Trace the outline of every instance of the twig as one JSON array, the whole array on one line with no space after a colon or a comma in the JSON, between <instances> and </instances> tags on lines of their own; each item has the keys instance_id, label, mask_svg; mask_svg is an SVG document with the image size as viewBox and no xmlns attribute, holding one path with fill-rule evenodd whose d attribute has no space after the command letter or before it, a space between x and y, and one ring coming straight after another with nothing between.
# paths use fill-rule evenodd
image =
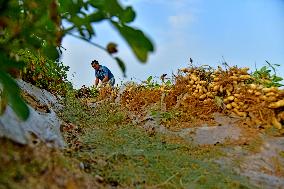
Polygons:
<instances>
[{"instance_id":1,"label":"twig","mask_svg":"<svg viewBox=\"0 0 284 189\"><path fill-rule=\"evenodd\" d=\"M258 110L262 121L264 121L261 111L262 110Z\"/></svg>"},{"instance_id":2,"label":"twig","mask_svg":"<svg viewBox=\"0 0 284 189\"><path fill-rule=\"evenodd\" d=\"M163 90L160 101L160 106L162 107L160 107L162 112L165 112L166 110L166 103L164 101L165 97L165 93Z\"/></svg>"},{"instance_id":3,"label":"twig","mask_svg":"<svg viewBox=\"0 0 284 189\"><path fill-rule=\"evenodd\" d=\"M161 183L150 187L151 188L156 188L162 186L166 184L172 179L180 173L184 168L182 169L178 172L169 177L168 179Z\"/></svg>"},{"instance_id":4,"label":"twig","mask_svg":"<svg viewBox=\"0 0 284 189\"><path fill-rule=\"evenodd\" d=\"M83 37L72 34L74 33L68 32L66 33L70 35L71 35L71 36L76 38L79 39L83 40L101 49L107 52L106 48L100 45L88 40Z\"/></svg>"}]
</instances>

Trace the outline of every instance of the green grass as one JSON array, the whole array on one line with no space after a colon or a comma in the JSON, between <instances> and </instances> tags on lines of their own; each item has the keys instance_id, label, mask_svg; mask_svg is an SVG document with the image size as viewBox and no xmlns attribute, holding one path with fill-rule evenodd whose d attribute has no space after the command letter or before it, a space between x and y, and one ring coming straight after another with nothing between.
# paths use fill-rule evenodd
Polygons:
<instances>
[{"instance_id":1,"label":"green grass","mask_svg":"<svg viewBox=\"0 0 284 189\"><path fill-rule=\"evenodd\" d=\"M177 138L173 138L158 134L150 134L137 126L131 125L124 112L117 105L103 105L95 109L91 109L69 100L65 109L62 115L66 121L70 121L82 127L82 131L76 136L76 140L81 142L81 148L74 150L68 150L68 156L76 159L83 163L87 173L94 176L98 175L104 178L107 183L124 188L256 188L248 184L247 180L235 174L230 170L224 170L210 160L220 155L219 147L195 147L188 143Z\"/></svg>"}]
</instances>

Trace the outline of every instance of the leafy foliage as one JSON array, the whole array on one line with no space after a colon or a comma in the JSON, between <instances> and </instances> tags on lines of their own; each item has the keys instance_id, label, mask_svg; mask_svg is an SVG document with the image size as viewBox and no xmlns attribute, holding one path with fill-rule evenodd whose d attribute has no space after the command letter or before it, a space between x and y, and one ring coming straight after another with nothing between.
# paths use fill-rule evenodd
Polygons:
<instances>
[{"instance_id":1,"label":"leafy foliage","mask_svg":"<svg viewBox=\"0 0 284 189\"><path fill-rule=\"evenodd\" d=\"M166 87L170 87L172 84L171 80L167 79L169 78L164 78L164 75L166 74L162 75L160 79L161 79L161 82L160 82L156 80L154 80L153 76L149 76L145 81L142 81L143 86L145 86L147 88L157 88Z\"/></svg>"},{"instance_id":2,"label":"leafy foliage","mask_svg":"<svg viewBox=\"0 0 284 189\"><path fill-rule=\"evenodd\" d=\"M146 62L149 52L153 52L154 48L152 43L144 33L140 30L128 25L133 22L136 16L135 12L131 6L124 7L116 0L106 0L94 1L90 0L84 1L83 0L67 2L63 0L59 0L59 4L58 8L61 15L62 20L67 23L68 26L64 28L63 34L71 34L76 33L80 35L78 37L86 41L90 41L95 34L94 26L93 28L92 25L94 23L99 22L107 20L116 28L129 45L139 61ZM114 58L120 67L125 75L125 66L123 61L117 57L113 55L117 50L115 43L109 43L106 47L98 46L103 49L108 53Z\"/></svg>"},{"instance_id":3,"label":"leafy foliage","mask_svg":"<svg viewBox=\"0 0 284 189\"><path fill-rule=\"evenodd\" d=\"M255 79L254 81L255 83L264 85L266 87L280 87L284 85L280 83L283 79L283 78L276 75L276 68L280 66L279 64L272 64L267 61L266 60L267 66L264 66L258 70L257 68L252 74L253 78ZM274 71L273 72L273 73L270 72Z\"/></svg>"},{"instance_id":4,"label":"leafy foliage","mask_svg":"<svg viewBox=\"0 0 284 189\"><path fill-rule=\"evenodd\" d=\"M157 81L154 81L153 76L149 76L145 81L142 82L145 84L145 87L150 88L160 88L160 83L159 85Z\"/></svg>"},{"instance_id":5,"label":"leafy foliage","mask_svg":"<svg viewBox=\"0 0 284 189\"><path fill-rule=\"evenodd\" d=\"M67 72L69 69L69 67L64 65L60 62L53 61L40 55L33 54L32 52L25 50L19 50L18 54L22 60L26 63L27 66L23 69L22 74L22 79L34 85L47 90L53 93L59 94L61 95L65 95L70 85L67 79Z\"/></svg>"},{"instance_id":6,"label":"leafy foliage","mask_svg":"<svg viewBox=\"0 0 284 189\"><path fill-rule=\"evenodd\" d=\"M141 62L146 62L149 53L154 50L153 46L151 42L142 31L136 29L129 25L135 18L135 13L131 6L124 7L116 0L102 0L98 1L88 0L67 1L63 0L44 0L40 1L34 0L10 0L8 1L0 1L0 71L4 72L1 76L1 82L3 86L3 99L7 99L19 116L23 118L27 118L27 107L16 91L19 90L16 84L7 73L11 68L15 69L19 69L19 60L17 51L22 49L30 51L35 56L42 56L49 59L46 63L51 64L60 57L61 49L61 41L65 35L70 34L97 46L104 50L117 61L122 71L125 72L125 64L121 59L113 55L117 50L116 46L103 47L91 41L95 34L95 30L93 24L106 20L111 22L130 46L134 53ZM7 86L4 82L9 83L17 88L17 90L13 90ZM32 69L34 74L38 74L37 69ZM46 83L39 83L47 88ZM60 70L66 69L61 66ZM15 110L20 108L22 111Z\"/></svg>"}]
</instances>

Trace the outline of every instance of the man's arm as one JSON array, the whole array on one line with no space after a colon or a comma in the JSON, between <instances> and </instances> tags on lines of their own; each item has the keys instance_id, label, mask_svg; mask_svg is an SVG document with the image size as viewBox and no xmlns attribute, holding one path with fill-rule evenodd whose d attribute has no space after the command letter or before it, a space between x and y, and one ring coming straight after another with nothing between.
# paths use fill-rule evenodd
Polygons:
<instances>
[{"instance_id":1,"label":"man's arm","mask_svg":"<svg viewBox=\"0 0 284 189\"><path fill-rule=\"evenodd\" d=\"M96 88L99 82L99 79L96 77L95 84L95 86Z\"/></svg>"},{"instance_id":2,"label":"man's arm","mask_svg":"<svg viewBox=\"0 0 284 189\"><path fill-rule=\"evenodd\" d=\"M109 77L106 75L102 81L102 83L107 83L105 82L109 81Z\"/></svg>"},{"instance_id":3,"label":"man's arm","mask_svg":"<svg viewBox=\"0 0 284 189\"><path fill-rule=\"evenodd\" d=\"M109 71L107 67L103 66L102 68L104 73L104 77L102 81L103 85L104 84L109 81Z\"/></svg>"}]
</instances>

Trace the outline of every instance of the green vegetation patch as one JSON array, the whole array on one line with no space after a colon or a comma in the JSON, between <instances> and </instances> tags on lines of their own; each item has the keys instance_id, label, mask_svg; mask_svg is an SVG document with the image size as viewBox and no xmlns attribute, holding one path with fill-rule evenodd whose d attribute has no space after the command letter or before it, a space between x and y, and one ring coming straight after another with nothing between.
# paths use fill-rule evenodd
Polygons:
<instances>
[{"instance_id":1,"label":"green vegetation patch","mask_svg":"<svg viewBox=\"0 0 284 189\"><path fill-rule=\"evenodd\" d=\"M74 148L70 143L70 149L65 153L70 156L79 160L83 166L85 171L95 177L102 177L105 182L115 186L135 188L252 188L245 179L235 174L230 170L224 170L210 160L220 154L217 146L215 147L194 147L182 140L158 134L151 135L143 129L130 124L126 115L116 104L109 104L101 105L93 109L84 107L77 103L76 111L74 109L74 101L69 100L65 109L65 119L70 119L75 124L81 125L84 121L84 125L81 132L77 134L75 141L80 142L80 147ZM73 108L72 116L68 116L69 108ZM89 116L82 116L82 112L85 112ZM69 107L68 103L73 104ZM78 113L76 116L74 112Z\"/></svg>"}]
</instances>

